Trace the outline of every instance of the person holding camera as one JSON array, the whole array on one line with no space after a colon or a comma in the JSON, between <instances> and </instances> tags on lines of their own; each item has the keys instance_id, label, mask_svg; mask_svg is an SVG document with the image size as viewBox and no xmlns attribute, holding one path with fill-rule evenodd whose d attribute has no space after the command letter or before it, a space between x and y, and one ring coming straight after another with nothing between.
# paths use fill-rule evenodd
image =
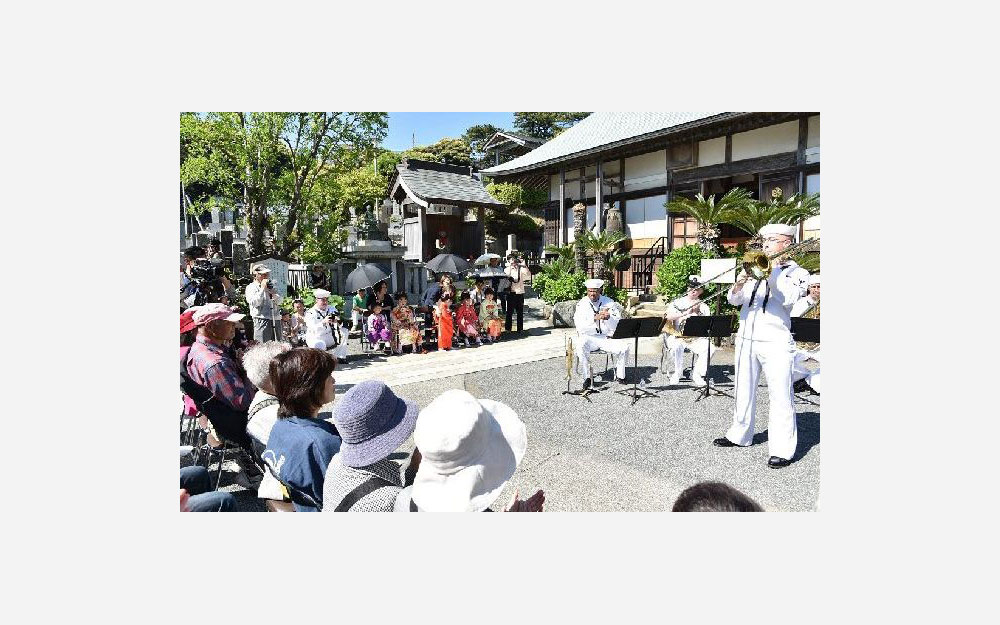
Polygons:
<instances>
[{"instance_id":1,"label":"person holding camera","mask_svg":"<svg viewBox=\"0 0 1000 625\"><path fill-rule=\"evenodd\" d=\"M194 306L199 306L208 303L218 303L223 302L223 298L227 296L231 302L236 296L235 287L225 274L222 258L209 258L205 249L199 246L192 246L185 249L183 253L183 260L184 264L180 284L180 302L182 310Z\"/></svg>"},{"instance_id":2,"label":"person holding camera","mask_svg":"<svg viewBox=\"0 0 1000 625\"><path fill-rule=\"evenodd\" d=\"M510 278L511 284L510 291L507 296L506 319L505 327L507 332L511 332L513 316L516 310L517 320L517 333L521 333L523 329L523 311L525 288L525 282L531 278L531 273L521 261L520 257L515 252L509 255L510 262L505 272L506 276Z\"/></svg>"},{"instance_id":3,"label":"person holding camera","mask_svg":"<svg viewBox=\"0 0 1000 625\"><path fill-rule=\"evenodd\" d=\"M257 264L250 270L255 279L246 287L245 294L246 298L254 324L254 340L261 342L276 340L281 340L280 321L280 313L279 308L281 297L276 291L270 277L270 271L265 265Z\"/></svg>"}]
</instances>

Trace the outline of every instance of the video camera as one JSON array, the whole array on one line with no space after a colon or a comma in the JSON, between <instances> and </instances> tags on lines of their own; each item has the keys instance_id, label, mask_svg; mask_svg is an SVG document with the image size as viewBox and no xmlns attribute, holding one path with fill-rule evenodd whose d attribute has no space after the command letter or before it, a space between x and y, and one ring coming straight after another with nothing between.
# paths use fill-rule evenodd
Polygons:
<instances>
[{"instance_id":1,"label":"video camera","mask_svg":"<svg viewBox=\"0 0 1000 625\"><path fill-rule=\"evenodd\" d=\"M195 297L193 305L199 306L207 303L219 301L226 293L225 287L221 280L225 275L225 270L221 259L197 259L191 268L189 276L194 287Z\"/></svg>"}]
</instances>

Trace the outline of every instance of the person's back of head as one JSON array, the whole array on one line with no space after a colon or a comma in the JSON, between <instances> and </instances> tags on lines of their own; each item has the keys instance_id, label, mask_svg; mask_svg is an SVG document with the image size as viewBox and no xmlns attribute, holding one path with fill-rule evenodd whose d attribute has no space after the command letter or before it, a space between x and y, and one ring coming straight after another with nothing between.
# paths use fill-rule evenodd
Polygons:
<instances>
[{"instance_id":1,"label":"person's back of head","mask_svg":"<svg viewBox=\"0 0 1000 625\"><path fill-rule=\"evenodd\" d=\"M759 512L763 511L759 504L741 492L724 483L718 482L701 482L686 489L680 494L675 502L672 510L676 512Z\"/></svg>"},{"instance_id":2,"label":"person's back of head","mask_svg":"<svg viewBox=\"0 0 1000 625\"><path fill-rule=\"evenodd\" d=\"M297 348L280 353L271 359L269 365L269 378L279 402L278 417L312 417L326 401L324 395L324 386L336 367L336 360L324 351L308 348Z\"/></svg>"},{"instance_id":3,"label":"person's back of head","mask_svg":"<svg viewBox=\"0 0 1000 625\"><path fill-rule=\"evenodd\" d=\"M199 246L190 246L184 250L183 255L185 260L192 261L205 257L206 253L205 249Z\"/></svg>"},{"instance_id":4,"label":"person's back of head","mask_svg":"<svg viewBox=\"0 0 1000 625\"><path fill-rule=\"evenodd\" d=\"M246 351L242 361L249 380L258 388L273 395L273 387L269 378L269 369L271 360L278 355L293 348L288 342L267 341L262 343L255 344Z\"/></svg>"}]
</instances>

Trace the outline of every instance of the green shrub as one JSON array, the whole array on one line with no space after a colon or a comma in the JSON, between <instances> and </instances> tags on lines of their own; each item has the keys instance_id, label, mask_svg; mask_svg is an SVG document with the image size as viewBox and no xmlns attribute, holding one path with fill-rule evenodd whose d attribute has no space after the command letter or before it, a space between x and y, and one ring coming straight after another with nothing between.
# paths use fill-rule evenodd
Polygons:
<instances>
[{"instance_id":1,"label":"green shrub","mask_svg":"<svg viewBox=\"0 0 1000 625\"><path fill-rule=\"evenodd\" d=\"M552 305L558 302L569 300L579 300L587 292L584 283L587 278L585 273L581 272L569 272L554 278L550 278L544 282L544 288L541 294L542 299L548 304Z\"/></svg>"},{"instance_id":2,"label":"green shrub","mask_svg":"<svg viewBox=\"0 0 1000 625\"><path fill-rule=\"evenodd\" d=\"M299 291L298 297L301 298L306 309L313 307L316 301L313 289L309 287L302 287ZM332 293L329 299L329 304L337 309L341 314L342 318L346 318L345 301L343 297ZM294 297L290 296L286 296L282 301L280 307L283 312L292 312Z\"/></svg>"},{"instance_id":3,"label":"green shrub","mask_svg":"<svg viewBox=\"0 0 1000 625\"><path fill-rule=\"evenodd\" d=\"M700 261L704 258L715 258L716 254L702 250L700 246L694 244L675 249L668 254L656 272L657 282L656 293L664 296L669 300L679 297L686 292L688 277L700 273Z\"/></svg>"},{"instance_id":4,"label":"green shrub","mask_svg":"<svg viewBox=\"0 0 1000 625\"><path fill-rule=\"evenodd\" d=\"M629 296L629 292L625 289L619 288L609 282L605 285L603 293L618 303L624 308L626 308Z\"/></svg>"}]
</instances>

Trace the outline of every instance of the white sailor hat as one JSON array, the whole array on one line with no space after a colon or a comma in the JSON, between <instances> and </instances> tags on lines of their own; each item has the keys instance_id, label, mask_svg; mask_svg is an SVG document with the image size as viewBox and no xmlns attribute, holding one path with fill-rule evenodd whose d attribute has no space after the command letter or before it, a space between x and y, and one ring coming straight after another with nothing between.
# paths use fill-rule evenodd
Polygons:
<instances>
[{"instance_id":1,"label":"white sailor hat","mask_svg":"<svg viewBox=\"0 0 1000 625\"><path fill-rule=\"evenodd\" d=\"M604 284L604 280L598 279L589 279L585 281L585 287L588 289L601 289Z\"/></svg>"},{"instance_id":2,"label":"white sailor hat","mask_svg":"<svg viewBox=\"0 0 1000 625\"><path fill-rule=\"evenodd\" d=\"M820 284L820 275L818 274L814 274L809 276L808 285Z\"/></svg>"},{"instance_id":3,"label":"white sailor hat","mask_svg":"<svg viewBox=\"0 0 1000 625\"><path fill-rule=\"evenodd\" d=\"M781 224L768 224L759 229L759 234L763 236L774 235L783 235L791 237L794 237L797 231L797 226Z\"/></svg>"},{"instance_id":4,"label":"white sailor hat","mask_svg":"<svg viewBox=\"0 0 1000 625\"><path fill-rule=\"evenodd\" d=\"M324 289L315 289L313 293L316 299L324 298L328 298L332 295L330 292Z\"/></svg>"},{"instance_id":5,"label":"white sailor hat","mask_svg":"<svg viewBox=\"0 0 1000 625\"><path fill-rule=\"evenodd\" d=\"M702 277L699 275L690 275L688 278L688 288L697 288L702 286L701 281L702 283Z\"/></svg>"}]
</instances>

